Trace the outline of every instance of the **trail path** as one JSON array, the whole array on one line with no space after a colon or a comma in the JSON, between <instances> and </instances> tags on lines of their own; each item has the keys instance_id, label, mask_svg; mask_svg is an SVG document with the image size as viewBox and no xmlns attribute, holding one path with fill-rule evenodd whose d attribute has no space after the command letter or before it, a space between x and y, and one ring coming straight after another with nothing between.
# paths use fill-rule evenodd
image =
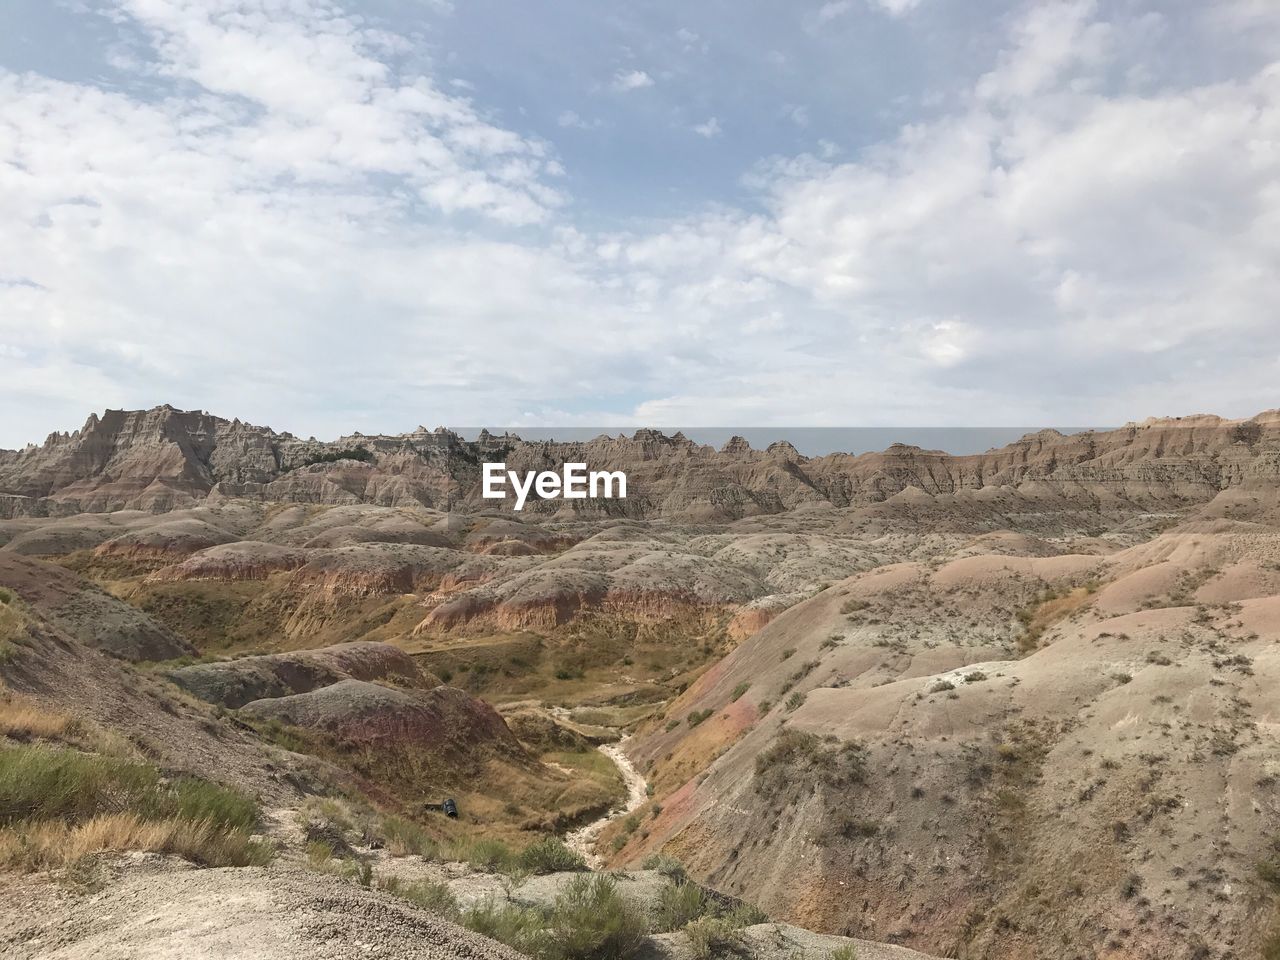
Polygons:
<instances>
[{"instance_id":1,"label":"trail path","mask_svg":"<svg viewBox=\"0 0 1280 960\"><path fill-rule=\"evenodd\" d=\"M596 869L603 865L603 858L594 852L596 842L601 832L609 823L638 809L647 799L647 783L624 753L622 748L628 737L616 743L602 745L597 748L616 765L627 787L627 798L622 805L616 806L602 817L566 835L564 843L583 857L591 868Z\"/></svg>"}]
</instances>

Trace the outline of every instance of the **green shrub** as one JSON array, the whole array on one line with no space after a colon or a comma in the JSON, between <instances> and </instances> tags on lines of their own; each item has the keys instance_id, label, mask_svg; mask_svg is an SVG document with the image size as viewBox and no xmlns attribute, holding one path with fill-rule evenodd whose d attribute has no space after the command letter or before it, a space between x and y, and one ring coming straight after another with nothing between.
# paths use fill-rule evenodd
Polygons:
<instances>
[{"instance_id":1,"label":"green shrub","mask_svg":"<svg viewBox=\"0 0 1280 960\"><path fill-rule=\"evenodd\" d=\"M462 912L459 922L468 929L507 945L517 951L538 960L549 960L550 952L545 916L542 912L534 908L485 901Z\"/></svg>"},{"instance_id":2,"label":"green shrub","mask_svg":"<svg viewBox=\"0 0 1280 960\"><path fill-rule=\"evenodd\" d=\"M389 851L396 856L414 854L426 858L433 858L439 856L439 844L420 825L401 817L393 815L382 818L381 833Z\"/></svg>"},{"instance_id":3,"label":"green shrub","mask_svg":"<svg viewBox=\"0 0 1280 960\"><path fill-rule=\"evenodd\" d=\"M708 901L705 892L697 884L686 882L670 882L663 886L653 907L653 929L657 934L679 930L708 912Z\"/></svg>"},{"instance_id":4,"label":"green shrub","mask_svg":"<svg viewBox=\"0 0 1280 960\"><path fill-rule=\"evenodd\" d=\"M730 702L735 702L743 696L750 688L751 684L745 681L738 684L731 693Z\"/></svg>"},{"instance_id":5,"label":"green shrub","mask_svg":"<svg viewBox=\"0 0 1280 960\"><path fill-rule=\"evenodd\" d=\"M461 914L460 921L467 928L501 942L537 960L629 960L645 943L648 926L641 911L621 895L614 880L604 874L585 874L574 878L557 898L550 910L487 902L474 906Z\"/></svg>"},{"instance_id":6,"label":"green shrub","mask_svg":"<svg viewBox=\"0 0 1280 960\"><path fill-rule=\"evenodd\" d=\"M150 806L160 789L160 774L154 767L127 763L59 748L17 747L0 752L0 824L6 825L25 820L85 820L100 811L128 809L144 803Z\"/></svg>"},{"instance_id":7,"label":"green shrub","mask_svg":"<svg viewBox=\"0 0 1280 960\"><path fill-rule=\"evenodd\" d=\"M683 883L687 878L687 871L681 862L675 858L664 854L652 854L643 861L642 869L655 871L677 883Z\"/></svg>"},{"instance_id":8,"label":"green shrub","mask_svg":"<svg viewBox=\"0 0 1280 960\"><path fill-rule=\"evenodd\" d=\"M257 804L251 799L235 791L192 777L184 777L173 782L174 802L173 814L181 818L194 821L206 820L222 827L250 831L258 820Z\"/></svg>"},{"instance_id":9,"label":"green shrub","mask_svg":"<svg viewBox=\"0 0 1280 960\"><path fill-rule=\"evenodd\" d=\"M515 865L515 856L506 844L497 840L485 838L473 842L465 851L463 858L477 869L490 872L510 872Z\"/></svg>"},{"instance_id":10,"label":"green shrub","mask_svg":"<svg viewBox=\"0 0 1280 960\"><path fill-rule=\"evenodd\" d=\"M704 916L688 924L684 929L694 960L707 960L726 952L736 952L741 944L740 925L731 917Z\"/></svg>"},{"instance_id":11,"label":"green shrub","mask_svg":"<svg viewBox=\"0 0 1280 960\"><path fill-rule=\"evenodd\" d=\"M567 847L562 841L553 837L548 837L531 844L522 850L516 859L516 867L522 871L538 875L566 871L586 870L586 863L580 855Z\"/></svg>"},{"instance_id":12,"label":"green shrub","mask_svg":"<svg viewBox=\"0 0 1280 960\"><path fill-rule=\"evenodd\" d=\"M801 706L806 701L806 695L802 692L795 692L789 696L785 704L785 708L788 712L792 712Z\"/></svg>"},{"instance_id":13,"label":"green shrub","mask_svg":"<svg viewBox=\"0 0 1280 960\"><path fill-rule=\"evenodd\" d=\"M647 925L641 911L618 892L616 881L604 874L576 876L557 899L550 915L549 930L557 954L564 960L626 960L636 954L646 941Z\"/></svg>"},{"instance_id":14,"label":"green shrub","mask_svg":"<svg viewBox=\"0 0 1280 960\"><path fill-rule=\"evenodd\" d=\"M857 960L858 954L856 948L853 944L847 944L830 951L827 955L827 960Z\"/></svg>"},{"instance_id":15,"label":"green shrub","mask_svg":"<svg viewBox=\"0 0 1280 960\"><path fill-rule=\"evenodd\" d=\"M714 711L710 707L704 710L691 712L687 717L687 722L690 727L695 727L699 725L711 716Z\"/></svg>"},{"instance_id":16,"label":"green shrub","mask_svg":"<svg viewBox=\"0 0 1280 960\"><path fill-rule=\"evenodd\" d=\"M443 882L424 879L413 881L402 881L398 877L390 876L379 880L378 887L394 895L410 901L431 912L455 920L459 915L459 908L456 898L448 886Z\"/></svg>"},{"instance_id":17,"label":"green shrub","mask_svg":"<svg viewBox=\"0 0 1280 960\"><path fill-rule=\"evenodd\" d=\"M314 840L307 843L306 850L309 865L314 868L319 868L323 867L333 860L335 852L332 844L322 840Z\"/></svg>"}]
</instances>

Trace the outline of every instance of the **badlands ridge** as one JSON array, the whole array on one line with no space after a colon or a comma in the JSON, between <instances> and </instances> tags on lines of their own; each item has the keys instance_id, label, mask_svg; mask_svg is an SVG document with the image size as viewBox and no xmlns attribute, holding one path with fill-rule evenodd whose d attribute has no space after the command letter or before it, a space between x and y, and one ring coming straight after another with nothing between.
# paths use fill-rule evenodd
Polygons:
<instances>
[{"instance_id":1,"label":"badlands ridge","mask_svg":"<svg viewBox=\"0 0 1280 960\"><path fill-rule=\"evenodd\" d=\"M485 434L472 443L444 430L318 442L200 413L163 408L92 416L82 429L0 457L0 585L12 598L0 673L9 697L66 711L123 739L160 769L230 784L273 810L299 810L310 796L336 793L416 822L440 843L497 836L512 844L571 831L620 803L624 785L593 745L617 739L651 788L640 808L607 824L594 850L616 869L674 857L705 888L822 935L858 938L862 956L1220 960L1280 956L1280 528L1280 412L1235 421L1209 416L1154 419L1106 432L1038 434L971 457L896 445L882 453L805 458L784 442L759 452L736 440L717 450L653 431L572 444ZM523 512L481 497L483 463L497 461L516 471L558 471L567 461L627 473L627 499L530 499ZM456 825L421 808L447 792L465 812ZM70 926L86 903L40 892ZM264 885L260 867L245 867L245 884Z\"/></svg>"}]
</instances>

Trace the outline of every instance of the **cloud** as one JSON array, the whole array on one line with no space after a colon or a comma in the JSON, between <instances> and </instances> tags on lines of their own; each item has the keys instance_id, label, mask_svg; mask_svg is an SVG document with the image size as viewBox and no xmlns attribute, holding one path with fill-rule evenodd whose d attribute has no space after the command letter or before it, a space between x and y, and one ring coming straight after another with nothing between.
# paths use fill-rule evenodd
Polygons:
<instances>
[{"instance_id":1,"label":"cloud","mask_svg":"<svg viewBox=\"0 0 1280 960\"><path fill-rule=\"evenodd\" d=\"M582 223L620 222L562 193L562 161L550 144L506 126L474 100L395 57L396 41L312 0L121 0L121 29L139 31L153 53L131 85L0 71L0 356L0 445L12 446L79 422L88 409L173 402L322 436L435 422L503 425L527 414L568 423L1016 424L1117 421L1204 408L1243 415L1272 404L1280 353L1274 310L1280 288L1280 66L1260 55L1198 77L1143 58L1143 17L1081 2L1032 3L1012 20L983 74L879 143L839 148L816 138L816 152L761 161L740 186L748 201L598 229ZM1256 42L1256 19L1220 20L1213 44ZM567 110L556 122L569 129L586 121Z\"/></svg>"},{"instance_id":2,"label":"cloud","mask_svg":"<svg viewBox=\"0 0 1280 960\"><path fill-rule=\"evenodd\" d=\"M872 4L893 16L902 16L916 9L920 4L922 0L871 0Z\"/></svg>"},{"instance_id":3,"label":"cloud","mask_svg":"<svg viewBox=\"0 0 1280 960\"><path fill-rule=\"evenodd\" d=\"M623 71L616 73L612 85L614 90L620 92L628 92L653 86L655 82L648 73L642 70Z\"/></svg>"},{"instance_id":4,"label":"cloud","mask_svg":"<svg viewBox=\"0 0 1280 960\"><path fill-rule=\"evenodd\" d=\"M884 406L849 383L867 355L882 365L871 380L885 384L893 370L914 386L911 401L896 401L899 416L950 393L970 418L1016 423L1037 410L1068 411L1066 418L1105 423L1129 417L1122 409L1166 412L1233 402L1238 414L1275 404L1255 379L1276 365L1280 342L1268 304L1280 299L1280 155L1271 146L1280 134L1280 67L1267 65L1236 80L1111 93L1119 50L1132 49L1145 22L1104 21L1093 3L1036 4L1011 24L1005 49L959 111L903 128L899 135L844 164L813 157L786 158L762 167L748 182L761 192L765 214L720 213L623 245L622 258L667 277L666 299L694 310L715 301L726 314L750 304L756 316L781 307L791 319L790 346L778 355L779 368L821 370L824 350L835 358L820 382L837 410ZM758 392L769 379L739 367L732 378L704 382L696 397L669 398L665 411L731 411L717 394ZM791 389L805 393L809 380L797 376ZM808 344L802 363L793 353L800 342Z\"/></svg>"},{"instance_id":5,"label":"cloud","mask_svg":"<svg viewBox=\"0 0 1280 960\"><path fill-rule=\"evenodd\" d=\"M798 127L805 128L809 126L810 122L810 111L808 107L804 105L788 105L782 111L783 115Z\"/></svg>"},{"instance_id":6,"label":"cloud","mask_svg":"<svg viewBox=\"0 0 1280 960\"><path fill-rule=\"evenodd\" d=\"M829 0L819 7L815 17L818 23L826 23L844 16L854 10L859 4L852 0ZM870 7L895 17L899 17L911 12L920 5L921 0L864 0Z\"/></svg>"},{"instance_id":7,"label":"cloud","mask_svg":"<svg viewBox=\"0 0 1280 960\"><path fill-rule=\"evenodd\" d=\"M692 130L700 136L710 139L720 136L722 132L722 128L717 118L713 116L704 122L693 126Z\"/></svg>"},{"instance_id":8,"label":"cloud","mask_svg":"<svg viewBox=\"0 0 1280 960\"><path fill-rule=\"evenodd\" d=\"M557 125L562 128L569 128L586 130L598 128L601 124L597 118L589 121L580 116L577 112L570 110L565 110L558 115L557 120Z\"/></svg>"},{"instance_id":9,"label":"cloud","mask_svg":"<svg viewBox=\"0 0 1280 960\"><path fill-rule=\"evenodd\" d=\"M854 6L853 0L830 0L820 7L817 12L817 19L819 23L825 23L843 16L852 10Z\"/></svg>"}]
</instances>

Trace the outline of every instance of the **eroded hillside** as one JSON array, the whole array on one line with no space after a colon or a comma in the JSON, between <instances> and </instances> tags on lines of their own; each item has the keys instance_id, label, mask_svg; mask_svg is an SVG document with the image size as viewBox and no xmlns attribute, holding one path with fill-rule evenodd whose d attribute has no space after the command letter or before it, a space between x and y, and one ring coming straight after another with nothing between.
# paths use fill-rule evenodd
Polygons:
<instances>
[{"instance_id":1,"label":"eroded hillside","mask_svg":"<svg viewBox=\"0 0 1280 960\"><path fill-rule=\"evenodd\" d=\"M623 779L596 746L622 737L651 791L637 810L609 821L594 850L615 866L637 866L657 854L681 861L697 881L806 928L953 957L1248 958L1279 942L1280 758L1273 737L1273 651L1280 634L1280 418L1156 420L1103 434L1039 434L981 456L959 458L900 446L880 454L804 459L784 444L756 452L737 442L719 452L652 432L579 444L536 444L488 436L470 444L442 431L317 443L219 418L161 409L108 415L21 453L0 453L0 585L12 599L0 672L11 695L81 715L160 768L229 783L277 807L298 807L308 793L340 793L414 825L435 845L498 841L520 846L582 828L622 802ZM573 458L628 472L634 497L595 505L541 500L522 513L480 508L478 465L491 455L540 470ZM456 824L422 807L453 795L464 812Z\"/></svg>"}]
</instances>

